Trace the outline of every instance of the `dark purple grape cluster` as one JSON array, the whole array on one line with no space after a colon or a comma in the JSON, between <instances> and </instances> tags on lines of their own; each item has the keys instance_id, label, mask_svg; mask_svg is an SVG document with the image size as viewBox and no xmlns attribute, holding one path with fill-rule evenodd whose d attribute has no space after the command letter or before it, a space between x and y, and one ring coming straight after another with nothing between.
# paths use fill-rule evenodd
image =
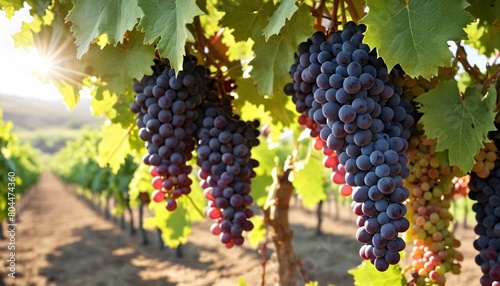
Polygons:
<instances>
[{"instance_id":1,"label":"dark purple grape cluster","mask_svg":"<svg viewBox=\"0 0 500 286\"><path fill-rule=\"evenodd\" d=\"M253 199L250 195L250 179L256 176L253 168L258 167L258 161L251 158L251 149L259 144L258 136L260 132L256 129L259 125L258 121L245 122L232 113L231 104L228 98L220 99L213 93L208 96L202 109L203 115L198 122L198 133L197 164L200 168L198 173L205 196L209 201L207 215L216 222L211 227L212 234L219 236L221 242L230 248L234 245L240 245L244 242L243 231L249 231L253 229L253 223L247 219L253 217L253 211L247 207L253 204Z\"/></svg>"},{"instance_id":2,"label":"dark purple grape cluster","mask_svg":"<svg viewBox=\"0 0 500 286\"><path fill-rule=\"evenodd\" d=\"M162 202L166 200L166 210L173 211L177 206L176 199L182 195L191 193L192 180L188 177L193 168L186 163L192 158L192 153L195 148L195 137L197 129L195 122L200 115L198 109L206 96L206 86L209 81L209 72L203 65L197 65L196 56L185 56L182 70L176 75L174 69L170 68L168 61L163 62L157 61L153 69L155 73L151 76L147 76L139 82L134 84L135 100L130 107L131 111L137 114L137 125L139 129L139 136L146 144L147 153L143 158L144 163L152 166L150 171L153 177L152 185L155 189L153 196L154 202Z\"/></svg>"},{"instance_id":3,"label":"dark purple grape cluster","mask_svg":"<svg viewBox=\"0 0 500 286\"><path fill-rule=\"evenodd\" d=\"M294 55L295 61L290 68L289 74L292 79L292 82L285 85L284 90L285 94L292 96L292 100L296 107L297 112L301 113L298 123L311 129L310 134L313 138L318 136L321 128L313 119L316 111L321 109L321 105L314 99L314 91L318 89L316 82L316 78L321 72L321 65L315 63L311 63L310 59L311 55L310 51L326 41L326 37L324 33L320 32L315 32L310 39L299 44L297 53ZM317 53L311 56L313 57L317 57Z\"/></svg>"},{"instance_id":4,"label":"dark purple grape cluster","mask_svg":"<svg viewBox=\"0 0 500 286\"><path fill-rule=\"evenodd\" d=\"M492 170L487 178L483 179L479 177L473 171L469 184L469 198L477 202L471 207L476 214L477 225L475 226L474 230L478 237L474 242L473 246L479 253L475 258L476 264L480 266L483 276L479 279L482 286L500 286L500 166L496 166L494 170Z\"/></svg>"},{"instance_id":5,"label":"dark purple grape cluster","mask_svg":"<svg viewBox=\"0 0 500 286\"><path fill-rule=\"evenodd\" d=\"M360 256L371 261L379 271L385 271L389 265L398 263L400 259L399 252L405 248L405 242L397 235L409 229L409 222L404 216L407 210L403 203L409 196L409 192L403 185L403 181L409 174L408 159L404 152L408 146L407 140L414 122L412 105L402 97L402 82L403 71L398 67L389 70L381 58L363 42L365 26L350 22L345 25L344 29L333 34L328 39L322 32L317 32L306 42L300 44L296 56L296 63L292 66L290 71L293 82L285 86L285 93L292 95L297 110L314 121L317 132L328 148L335 151L339 159L339 163L346 167L345 182L353 187L353 210L359 217L357 239L364 244L360 250Z\"/></svg>"}]
</instances>

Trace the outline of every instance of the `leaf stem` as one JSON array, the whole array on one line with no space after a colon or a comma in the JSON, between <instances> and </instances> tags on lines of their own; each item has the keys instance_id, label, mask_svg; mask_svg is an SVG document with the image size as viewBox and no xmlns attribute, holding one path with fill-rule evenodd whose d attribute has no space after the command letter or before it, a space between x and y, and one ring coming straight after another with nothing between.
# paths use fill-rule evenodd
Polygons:
<instances>
[{"instance_id":1,"label":"leaf stem","mask_svg":"<svg viewBox=\"0 0 500 286\"><path fill-rule=\"evenodd\" d=\"M134 124L131 124L127 131L122 137L114 149L111 153L107 158L105 162L106 166L107 164L108 166L109 162L114 155L123 143L127 137L128 137L135 126Z\"/></svg>"},{"instance_id":2,"label":"leaf stem","mask_svg":"<svg viewBox=\"0 0 500 286\"><path fill-rule=\"evenodd\" d=\"M192 204L195 209L200 215L203 219L205 216L203 213L194 202L192 198L188 195L186 195L186 196Z\"/></svg>"}]
</instances>

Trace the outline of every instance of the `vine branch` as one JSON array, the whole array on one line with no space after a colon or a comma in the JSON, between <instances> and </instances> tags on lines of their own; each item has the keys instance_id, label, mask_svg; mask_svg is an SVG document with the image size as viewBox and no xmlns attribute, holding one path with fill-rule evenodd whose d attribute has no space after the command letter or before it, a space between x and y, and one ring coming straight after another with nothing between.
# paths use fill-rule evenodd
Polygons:
<instances>
[{"instance_id":1,"label":"vine branch","mask_svg":"<svg viewBox=\"0 0 500 286\"><path fill-rule=\"evenodd\" d=\"M482 80L481 75L478 71L478 70L473 68L470 64L467 59L467 55L463 46L458 43L457 42L457 47L456 56L457 60L461 63L464 69L467 73L471 75L471 76L477 83L482 85L483 83L483 78Z\"/></svg>"},{"instance_id":2,"label":"vine branch","mask_svg":"<svg viewBox=\"0 0 500 286\"><path fill-rule=\"evenodd\" d=\"M329 29L329 33L332 34L337 31L336 30L337 26L338 26L339 22L337 18L338 10L340 2L340 0L334 0L333 8L332 11L332 15L330 24Z\"/></svg>"}]
</instances>

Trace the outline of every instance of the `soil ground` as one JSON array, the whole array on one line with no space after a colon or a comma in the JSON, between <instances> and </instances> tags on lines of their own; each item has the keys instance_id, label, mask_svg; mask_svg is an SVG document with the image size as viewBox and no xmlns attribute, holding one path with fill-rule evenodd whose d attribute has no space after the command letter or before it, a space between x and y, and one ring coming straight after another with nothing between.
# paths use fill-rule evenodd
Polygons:
<instances>
[{"instance_id":1,"label":"soil ground","mask_svg":"<svg viewBox=\"0 0 500 286\"><path fill-rule=\"evenodd\" d=\"M188 242L182 247L183 257L177 258L173 249L158 250L155 232L148 232L150 243L142 247L138 233L133 236L111 221L106 219L81 200L51 173L44 173L23 207L16 233L16 279L7 277L7 240L0 240L1 258L0 285L82 285L103 286L144 285L213 286L237 285L238 277L244 278L249 286L261 285L262 269L262 256L247 243L243 247L227 250L208 230L211 222L207 220L195 224ZM295 207L289 214L294 232L294 247L302 262L308 278L318 281L320 285L350 286L354 284L352 276L346 272L362 262L357 253L360 245L355 239L355 217L347 206L337 209L327 203L324 208L323 236L316 236L316 217L314 211ZM479 285L480 269L473 263L476 252L471 245L475 237L472 229L459 226L455 235L462 243L461 250L465 258L460 275L447 275L447 285ZM265 285L273 285L277 272L277 266L272 243L268 243ZM333 218L338 211L338 219Z\"/></svg>"}]
</instances>

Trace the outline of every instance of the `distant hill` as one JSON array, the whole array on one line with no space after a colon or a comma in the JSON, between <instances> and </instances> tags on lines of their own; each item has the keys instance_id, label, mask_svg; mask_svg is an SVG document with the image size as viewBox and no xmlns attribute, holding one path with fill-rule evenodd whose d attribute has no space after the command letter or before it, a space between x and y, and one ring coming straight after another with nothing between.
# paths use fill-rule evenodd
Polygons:
<instances>
[{"instance_id":1,"label":"distant hill","mask_svg":"<svg viewBox=\"0 0 500 286\"><path fill-rule=\"evenodd\" d=\"M90 99L82 98L80 102L72 111L68 111L62 100L58 101L47 101L30 98L0 95L0 107L3 111L3 120L10 121L14 124L14 133L23 141L28 141L36 148L45 153L51 154L56 152L65 145L67 141L77 138L84 129L98 129L104 120L96 117L92 116L89 107Z\"/></svg>"}]
</instances>

